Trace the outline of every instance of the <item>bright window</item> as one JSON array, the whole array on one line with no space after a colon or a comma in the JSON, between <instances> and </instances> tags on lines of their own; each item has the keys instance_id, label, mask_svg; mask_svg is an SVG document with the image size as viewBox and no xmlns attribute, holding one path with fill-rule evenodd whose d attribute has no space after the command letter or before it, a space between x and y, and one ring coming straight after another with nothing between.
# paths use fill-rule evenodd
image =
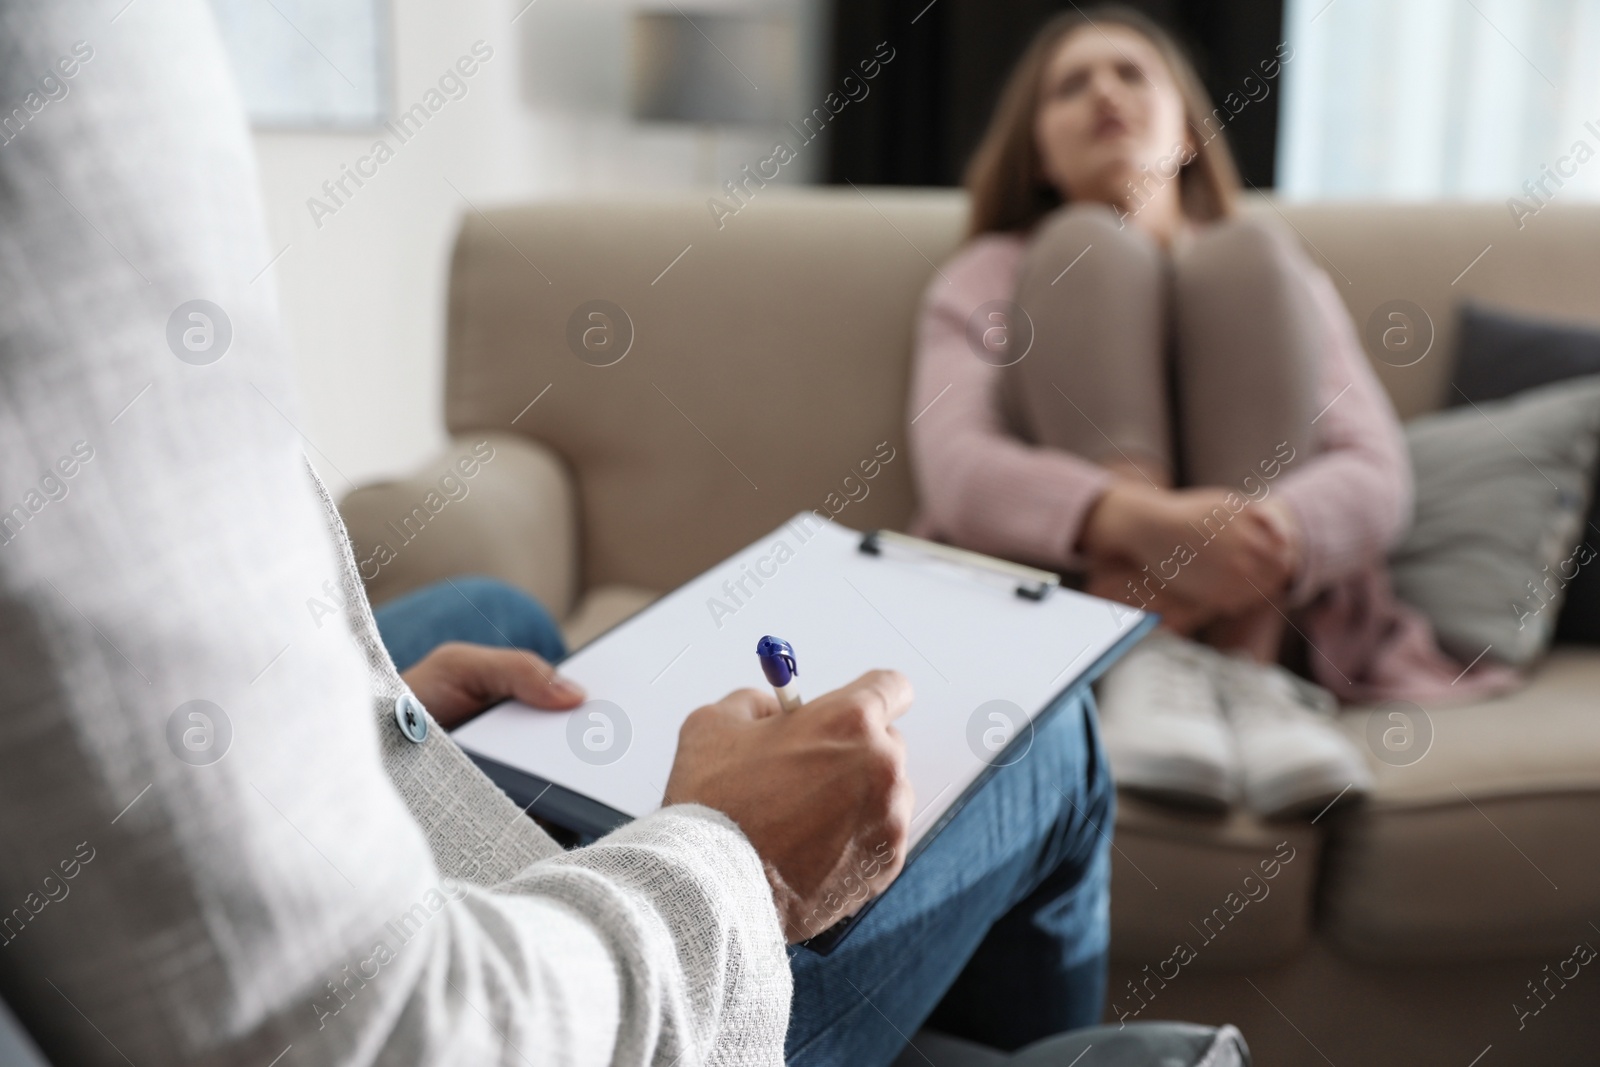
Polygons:
<instances>
[{"instance_id":1,"label":"bright window","mask_svg":"<svg viewBox=\"0 0 1600 1067\"><path fill-rule=\"evenodd\" d=\"M1294 53L1284 68L1284 96L1280 113L1278 188L1288 198L1477 199L1521 198L1534 208L1541 202L1600 198L1600 0L1287 0L1285 12L1286 37Z\"/></svg>"}]
</instances>

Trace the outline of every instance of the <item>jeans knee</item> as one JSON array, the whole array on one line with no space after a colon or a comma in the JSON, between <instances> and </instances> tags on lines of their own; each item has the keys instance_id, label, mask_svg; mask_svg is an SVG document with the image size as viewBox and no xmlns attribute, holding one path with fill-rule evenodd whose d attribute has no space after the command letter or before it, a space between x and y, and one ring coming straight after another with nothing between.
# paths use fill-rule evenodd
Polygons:
<instances>
[{"instance_id":1,"label":"jeans knee","mask_svg":"<svg viewBox=\"0 0 1600 1067\"><path fill-rule=\"evenodd\" d=\"M1108 822L1114 811L1114 790L1109 765L1099 738L1093 695L1087 693L1060 711L1036 736L1035 743L1046 748L1049 754L1052 781L1049 786L1065 801L1061 814L1069 824L1078 825L1087 822L1095 828L1109 830Z\"/></svg>"},{"instance_id":2,"label":"jeans knee","mask_svg":"<svg viewBox=\"0 0 1600 1067\"><path fill-rule=\"evenodd\" d=\"M551 662L557 662L566 656L566 648L557 622L537 599L515 586L496 578L475 575L451 579L467 600L493 624L513 646L531 650Z\"/></svg>"},{"instance_id":3,"label":"jeans knee","mask_svg":"<svg viewBox=\"0 0 1600 1067\"><path fill-rule=\"evenodd\" d=\"M1097 710L1092 697L1087 697L1084 719L1084 735L1085 743L1084 766L1086 813L1097 824L1106 825L1114 818L1115 786L1109 761L1100 739Z\"/></svg>"},{"instance_id":4,"label":"jeans knee","mask_svg":"<svg viewBox=\"0 0 1600 1067\"><path fill-rule=\"evenodd\" d=\"M449 583L474 606L492 617L512 615L530 604L542 614L543 608L534 599L503 580L483 575L468 575L451 578Z\"/></svg>"}]
</instances>

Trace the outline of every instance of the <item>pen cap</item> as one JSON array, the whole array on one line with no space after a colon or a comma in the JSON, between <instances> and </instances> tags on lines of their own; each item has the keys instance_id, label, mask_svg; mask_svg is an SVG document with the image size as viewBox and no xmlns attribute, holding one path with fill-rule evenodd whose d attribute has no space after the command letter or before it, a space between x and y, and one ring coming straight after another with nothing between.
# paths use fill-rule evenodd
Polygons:
<instances>
[{"instance_id":1,"label":"pen cap","mask_svg":"<svg viewBox=\"0 0 1600 1067\"><path fill-rule=\"evenodd\" d=\"M793 648L787 641L769 635L761 638L756 649L763 671L769 683L775 687L786 686L798 672Z\"/></svg>"}]
</instances>

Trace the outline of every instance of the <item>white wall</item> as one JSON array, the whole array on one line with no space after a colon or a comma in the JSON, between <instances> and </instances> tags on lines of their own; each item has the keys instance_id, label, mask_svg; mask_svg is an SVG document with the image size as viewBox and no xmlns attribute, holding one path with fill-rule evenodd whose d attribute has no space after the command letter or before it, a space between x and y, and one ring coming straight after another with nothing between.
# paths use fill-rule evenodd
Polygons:
<instances>
[{"instance_id":1,"label":"white wall","mask_svg":"<svg viewBox=\"0 0 1600 1067\"><path fill-rule=\"evenodd\" d=\"M703 164L693 129L634 125L625 115L628 12L650 4L614 0L475 0L391 0L392 102L408 109L479 39L493 49L460 98L447 103L410 142L386 135L396 154L349 196L335 214L314 221L307 198L326 198L321 185L368 153L378 134L257 133L255 139L273 248L286 250L266 274L276 282L300 380L303 416L299 428L312 443L314 459L337 495L360 483L403 472L443 446L442 369L446 274L450 249L462 212L521 200L643 188L693 188ZM800 112L819 94L824 31L821 0L697 1L679 2L686 13L731 7L779 10L794 18L801 43ZM717 137L715 177L719 180L770 150L770 136L756 131ZM821 161L803 158L783 180L805 180Z\"/></svg>"}]
</instances>

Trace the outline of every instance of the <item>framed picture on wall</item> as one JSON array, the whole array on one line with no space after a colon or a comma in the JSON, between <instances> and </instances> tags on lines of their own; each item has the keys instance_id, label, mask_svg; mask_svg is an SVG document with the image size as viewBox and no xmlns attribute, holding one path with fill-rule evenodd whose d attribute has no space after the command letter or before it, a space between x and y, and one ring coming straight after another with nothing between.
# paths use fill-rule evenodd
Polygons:
<instances>
[{"instance_id":1,"label":"framed picture on wall","mask_svg":"<svg viewBox=\"0 0 1600 1067\"><path fill-rule=\"evenodd\" d=\"M343 131L375 128L389 117L391 50L387 0L211 0L247 112L256 128Z\"/></svg>"}]
</instances>

